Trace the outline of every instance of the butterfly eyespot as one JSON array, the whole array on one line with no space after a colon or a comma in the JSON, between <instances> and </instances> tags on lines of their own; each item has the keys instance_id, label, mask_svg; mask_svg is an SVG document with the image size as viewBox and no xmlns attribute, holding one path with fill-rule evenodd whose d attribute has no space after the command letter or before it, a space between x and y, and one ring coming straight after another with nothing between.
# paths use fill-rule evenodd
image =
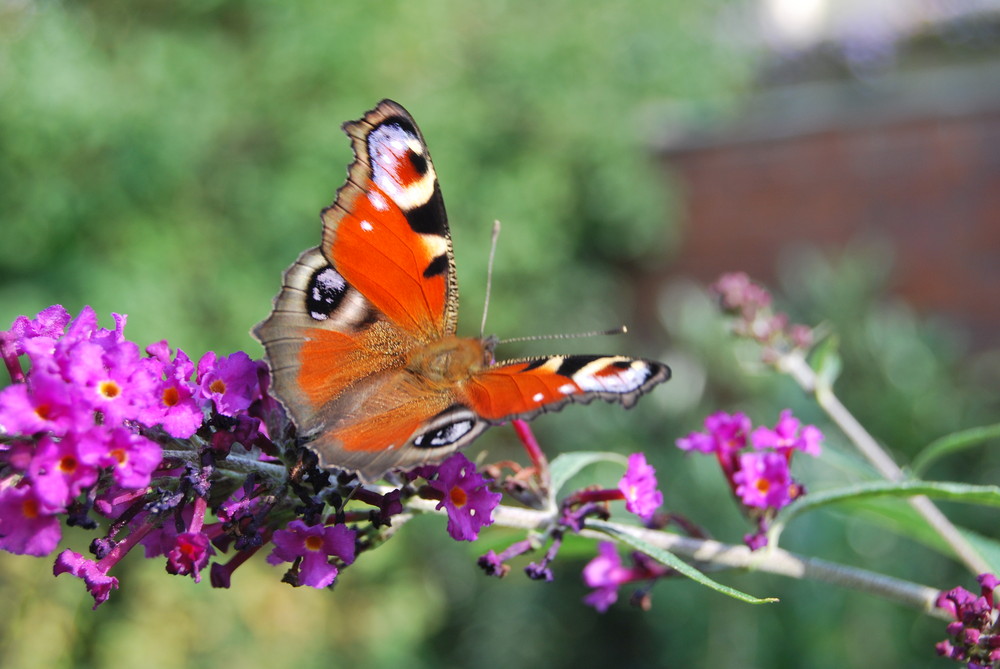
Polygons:
<instances>
[{"instance_id":1,"label":"butterfly eyespot","mask_svg":"<svg viewBox=\"0 0 1000 669\"><path fill-rule=\"evenodd\" d=\"M309 314L314 320L321 321L326 320L342 301L347 290L348 285L342 276L330 266L316 270L309 282L306 294L306 307Z\"/></svg>"},{"instance_id":2,"label":"butterfly eyespot","mask_svg":"<svg viewBox=\"0 0 1000 669\"><path fill-rule=\"evenodd\" d=\"M425 433L420 435L413 440L413 446L417 448L438 448L447 446L456 442L473 429L475 422L470 419L463 419Z\"/></svg>"}]
</instances>

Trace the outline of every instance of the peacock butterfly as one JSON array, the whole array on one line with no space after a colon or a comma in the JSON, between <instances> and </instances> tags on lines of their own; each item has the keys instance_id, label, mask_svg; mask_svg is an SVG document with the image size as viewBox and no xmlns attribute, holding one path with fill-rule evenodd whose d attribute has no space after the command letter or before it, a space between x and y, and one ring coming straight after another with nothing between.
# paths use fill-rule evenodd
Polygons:
<instances>
[{"instance_id":1,"label":"peacock butterfly","mask_svg":"<svg viewBox=\"0 0 1000 669\"><path fill-rule=\"evenodd\" d=\"M304 251L286 271L270 316L256 327L253 334L264 345L273 380L273 391L323 466L354 471L364 481L374 481L393 469L405 470L438 461L474 440L489 426L558 409L570 402L586 403L597 398L631 407L639 396L670 377L670 369L660 362L619 356L559 355L494 362L495 339L456 337L458 294L452 245L441 193L426 143L409 113L399 104L385 99L358 121L343 124L356 156L332 206L322 211L323 235L320 246Z\"/></svg>"}]
</instances>

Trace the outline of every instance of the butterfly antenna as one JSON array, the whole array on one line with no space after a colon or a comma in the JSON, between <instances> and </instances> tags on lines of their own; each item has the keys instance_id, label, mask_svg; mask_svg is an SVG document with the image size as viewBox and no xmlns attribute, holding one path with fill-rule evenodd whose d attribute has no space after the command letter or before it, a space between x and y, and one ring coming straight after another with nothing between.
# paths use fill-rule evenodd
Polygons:
<instances>
[{"instance_id":1,"label":"butterfly antenna","mask_svg":"<svg viewBox=\"0 0 1000 669\"><path fill-rule=\"evenodd\" d=\"M525 336L499 340L496 344L504 344L517 342L543 340L582 338L587 337L624 334L628 331L626 326L622 325L617 328L597 331L593 331L577 333L565 333Z\"/></svg>"},{"instance_id":2,"label":"butterfly antenna","mask_svg":"<svg viewBox=\"0 0 1000 669\"><path fill-rule=\"evenodd\" d=\"M484 336L490 298L494 261L501 225L499 220L495 220L493 226L491 240L491 244L488 262L488 270L483 313L480 334L481 340Z\"/></svg>"}]
</instances>

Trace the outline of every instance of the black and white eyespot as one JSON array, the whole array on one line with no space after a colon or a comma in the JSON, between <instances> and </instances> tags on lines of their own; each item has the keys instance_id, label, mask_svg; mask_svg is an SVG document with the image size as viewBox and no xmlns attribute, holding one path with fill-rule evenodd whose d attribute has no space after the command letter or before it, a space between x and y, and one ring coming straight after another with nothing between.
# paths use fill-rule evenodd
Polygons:
<instances>
[{"instance_id":1,"label":"black and white eyespot","mask_svg":"<svg viewBox=\"0 0 1000 669\"><path fill-rule=\"evenodd\" d=\"M311 318L318 321L326 320L338 307L346 294L348 287L346 280L335 270L328 265L317 269L311 277L307 285L306 296L306 308Z\"/></svg>"},{"instance_id":2,"label":"black and white eyespot","mask_svg":"<svg viewBox=\"0 0 1000 669\"><path fill-rule=\"evenodd\" d=\"M472 411L461 405L455 405L433 417L424 431L412 439L411 443L414 447L422 449L433 449L449 447L462 442L470 441L486 427Z\"/></svg>"},{"instance_id":3,"label":"black and white eyespot","mask_svg":"<svg viewBox=\"0 0 1000 669\"><path fill-rule=\"evenodd\" d=\"M418 448L438 448L451 445L455 443L473 429L475 422L470 419L465 419L444 426L435 430L421 434L413 440L413 445Z\"/></svg>"}]
</instances>

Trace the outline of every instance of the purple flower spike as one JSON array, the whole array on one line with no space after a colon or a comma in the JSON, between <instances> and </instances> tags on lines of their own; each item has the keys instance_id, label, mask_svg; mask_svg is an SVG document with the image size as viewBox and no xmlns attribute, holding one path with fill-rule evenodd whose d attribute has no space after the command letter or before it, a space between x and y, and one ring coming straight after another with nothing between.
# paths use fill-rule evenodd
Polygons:
<instances>
[{"instance_id":1,"label":"purple flower spike","mask_svg":"<svg viewBox=\"0 0 1000 669\"><path fill-rule=\"evenodd\" d=\"M328 562L331 556L339 557L346 565L352 563L355 556L355 532L343 525L325 526L321 524L309 526L300 520L292 520L285 530L274 531L273 540L275 547L267 559L268 564L276 565L302 558L299 574L299 584L317 588L325 588L334 582L338 574L338 567Z\"/></svg>"},{"instance_id":2,"label":"purple flower spike","mask_svg":"<svg viewBox=\"0 0 1000 669\"><path fill-rule=\"evenodd\" d=\"M111 590L118 588L118 580L107 575L106 571L96 562L87 559L79 554L67 549L60 553L54 566L53 573L57 576L63 573L69 573L84 580L88 591L94 597L95 603L93 608L95 609L109 598Z\"/></svg>"},{"instance_id":3,"label":"purple flower spike","mask_svg":"<svg viewBox=\"0 0 1000 669\"><path fill-rule=\"evenodd\" d=\"M790 489L791 479L787 459L776 453L757 453L751 452L740 455L740 467L732 479L736 485L736 493L744 504L750 507L779 509L790 503L792 498Z\"/></svg>"},{"instance_id":4,"label":"purple flower spike","mask_svg":"<svg viewBox=\"0 0 1000 669\"><path fill-rule=\"evenodd\" d=\"M443 498L436 508L445 508L448 516L447 530L452 538L458 540L475 541L482 526L493 524L492 513L502 497L500 493L490 492L487 487L488 480L477 472L473 463L460 453L456 453L439 465L434 479L429 481L429 486L442 494Z\"/></svg>"},{"instance_id":5,"label":"purple flower spike","mask_svg":"<svg viewBox=\"0 0 1000 669\"><path fill-rule=\"evenodd\" d=\"M800 421L793 416L791 410L787 409L782 411L779 419L773 430L765 427L760 427L754 430L751 439L755 448L759 450L772 449L788 457L794 449L815 456L820 456L823 436L819 429L811 425L801 426Z\"/></svg>"},{"instance_id":6,"label":"purple flower spike","mask_svg":"<svg viewBox=\"0 0 1000 669\"><path fill-rule=\"evenodd\" d=\"M749 311L754 312L771 304L771 296L765 289L753 283L747 274L742 272L723 274L711 288L720 296L722 305L725 309Z\"/></svg>"},{"instance_id":7,"label":"purple flower spike","mask_svg":"<svg viewBox=\"0 0 1000 669\"><path fill-rule=\"evenodd\" d=\"M637 515L645 521L649 521L663 502L663 495L657 488L657 481L655 475L655 469L647 463L645 456L641 453L635 453L629 456L627 470L617 486L625 497L627 510Z\"/></svg>"},{"instance_id":8,"label":"purple flower spike","mask_svg":"<svg viewBox=\"0 0 1000 669\"><path fill-rule=\"evenodd\" d=\"M950 638L938 643L935 647L939 654L961 662L967 662L969 667L996 667L1000 657L1000 638L996 633L996 623L999 613L993 597L993 589L998 585L998 579L992 574L986 573L976 577L982 589L982 596L977 596L961 587L957 587L939 594L936 605L949 613L955 619L945 627Z\"/></svg>"}]
</instances>

